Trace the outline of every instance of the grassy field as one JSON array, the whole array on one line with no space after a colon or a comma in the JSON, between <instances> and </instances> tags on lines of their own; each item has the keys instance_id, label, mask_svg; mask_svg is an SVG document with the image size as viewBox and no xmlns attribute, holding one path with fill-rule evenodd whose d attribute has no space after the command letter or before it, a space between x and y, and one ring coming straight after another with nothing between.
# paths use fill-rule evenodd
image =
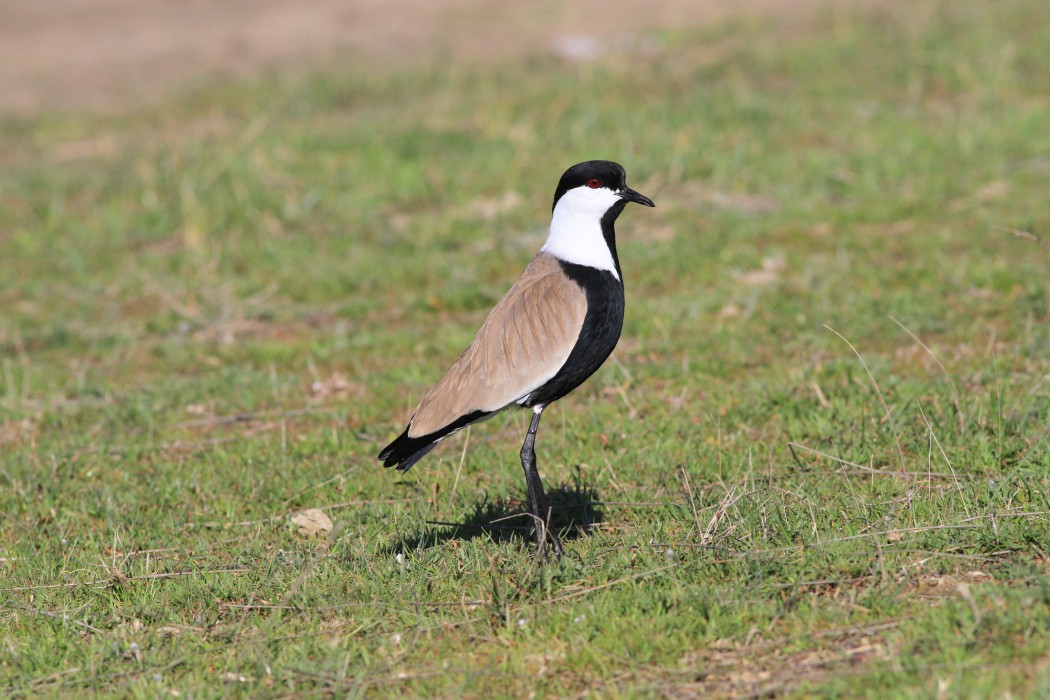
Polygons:
<instances>
[{"instance_id":1,"label":"grassy field","mask_svg":"<svg viewBox=\"0 0 1050 700\"><path fill-rule=\"evenodd\" d=\"M808 22L746 22L661 33L585 66L543 57L484 67L445 65L388 75L342 70L202 88L157 107L109 118L54 115L0 124L0 696L385 697L1044 697L1050 694L1050 217L1050 4L1038 0L898 4L879 11L835 11ZM544 239L553 188L564 167L588 158L617 159L658 209L628 208L618 227L629 310L615 358L582 388L545 414L538 457L569 555L556 566L538 567L523 511L524 483L517 457L528 416L509 413L452 439L403 477L374 460ZM335 522L328 535L301 534L292 516L319 507Z\"/></svg>"}]
</instances>

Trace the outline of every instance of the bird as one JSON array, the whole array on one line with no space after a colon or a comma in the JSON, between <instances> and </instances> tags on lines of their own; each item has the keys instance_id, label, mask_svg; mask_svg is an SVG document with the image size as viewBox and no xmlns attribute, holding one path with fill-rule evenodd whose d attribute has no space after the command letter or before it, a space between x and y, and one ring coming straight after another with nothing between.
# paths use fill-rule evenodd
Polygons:
<instances>
[{"instance_id":1,"label":"bird","mask_svg":"<svg viewBox=\"0 0 1050 700\"><path fill-rule=\"evenodd\" d=\"M614 161L594 160L575 164L562 174L554 194L549 234L543 246L489 314L471 343L419 403L403 432L377 455L384 465L404 473L442 441L458 431L514 406L533 411L519 456L524 471L539 557L547 558L546 541L559 559L563 553L562 544L549 527L550 510L536 463L535 445L541 416L546 409L578 387L599 368L614 350L621 334L625 308L625 295L613 224L629 202L654 208L653 200L626 186L626 170Z\"/></svg>"}]
</instances>

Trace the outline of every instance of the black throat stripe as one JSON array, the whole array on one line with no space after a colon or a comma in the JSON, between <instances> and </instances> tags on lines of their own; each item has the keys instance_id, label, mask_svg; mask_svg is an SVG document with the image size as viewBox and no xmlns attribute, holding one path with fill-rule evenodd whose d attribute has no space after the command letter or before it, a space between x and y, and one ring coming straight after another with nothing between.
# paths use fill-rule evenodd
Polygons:
<instances>
[{"instance_id":1,"label":"black throat stripe","mask_svg":"<svg viewBox=\"0 0 1050 700\"><path fill-rule=\"evenodd\" d=\"M617 252L615 236L615 222L627 204L627 200L620 200L613 205L603 216L600 222L603 236L613 259L617 275L622 281L622 275Z\"/></svg>"},{"instance_id":2,"label":"black throat stripe","mask_svg":"<svg viewBox=\"0 0 1050 700\"><path fill-rule=\"evenodd\" d=\"M535 390L523 404L530 407L540 405L545 406L565 396L579 386L601 366L615 348L621 333L625 307L624 289L621 281L609 271L563 261L559 262L566 275L583 289L587 302L587 310L579 337L564 365L547 383Z\"/></svg>"}]
</instances>

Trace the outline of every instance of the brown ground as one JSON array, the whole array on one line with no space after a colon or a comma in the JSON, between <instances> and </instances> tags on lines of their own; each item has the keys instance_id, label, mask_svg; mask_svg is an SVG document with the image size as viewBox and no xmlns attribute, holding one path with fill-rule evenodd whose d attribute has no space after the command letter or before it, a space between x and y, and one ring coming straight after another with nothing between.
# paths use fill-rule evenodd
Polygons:
<instances>
[{"instance_id":1,"label":"brown ground","mask_svg":"<svg viewBox=\"0 0 1050 700\"><path fill-rule=\"evenodd\" d=\"M206 77L250 74L266 68L292 68L336 61L356 61L377 67L452 58L481 61L530 52L553 50L573 36L586 36L599 43L657 28L696 25L722 20L733 14L799 14L831 0L680 0L414 0L1 0L0 5L0 113L30 114L48 108L83 108L108 111L156 99L181 86Z\"/></svg>"}]
</instances>

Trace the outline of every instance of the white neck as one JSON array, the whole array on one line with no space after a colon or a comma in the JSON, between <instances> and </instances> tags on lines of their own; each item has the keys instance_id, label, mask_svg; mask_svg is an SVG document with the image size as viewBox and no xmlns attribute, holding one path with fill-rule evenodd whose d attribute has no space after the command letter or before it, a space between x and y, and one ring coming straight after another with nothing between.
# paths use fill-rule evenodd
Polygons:
<instances>
[{"instance_id":1,"label":"white neck","mask_svg":"<svg viewBox=\"0 0 1050 700\"><path fill-rule=\"evenodd\" d=\"M620 279L612 254L601 229L601 218L620 198L608 188L592 189L582 186L565 192L554 208L549 235L541 251L564 261L611 272L616 279Z\"/></svg>"}]
</instances>

